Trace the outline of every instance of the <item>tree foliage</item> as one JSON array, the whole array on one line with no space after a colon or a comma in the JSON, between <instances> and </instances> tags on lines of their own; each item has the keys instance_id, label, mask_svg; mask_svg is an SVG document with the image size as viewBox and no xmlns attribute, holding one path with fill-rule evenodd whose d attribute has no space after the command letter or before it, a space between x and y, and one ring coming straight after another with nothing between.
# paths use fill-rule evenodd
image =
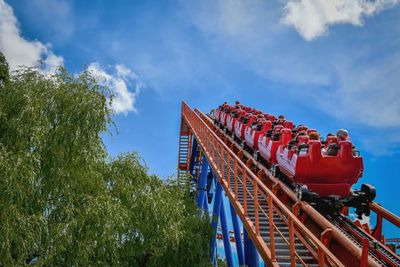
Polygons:
<instances>
[{"instance_id":1,"label":"tree foliage","mask_svg":"<svg viewBox=\"0 0 400 267\"><path fill-rule=\"evenodd\" d=\"M4 83L8 81L9 77L9 67L5 57L3 53L0 52L0 86Z\"/></svg>"},{"instance_id":2,"label":"tree foliage","mask_svg":"<svg viewBox=\"0 0 400 267\"><path fill-rule=\"evenodd\" d=\"M51 77L45 76L35 69L25 68L12 74L7 82L0 87L0 202L0 266L20 266L31 264L38 266L206 266L209 261L209 222L207 217L199 213L185 192L172 181L163 181L149 174L137 154L130 153L110 158L101 139L112 121L112 114L108 100L108 89L99 85L89 72L85 71L77 77L62 69Z\"/></svg>"}]
</instances>

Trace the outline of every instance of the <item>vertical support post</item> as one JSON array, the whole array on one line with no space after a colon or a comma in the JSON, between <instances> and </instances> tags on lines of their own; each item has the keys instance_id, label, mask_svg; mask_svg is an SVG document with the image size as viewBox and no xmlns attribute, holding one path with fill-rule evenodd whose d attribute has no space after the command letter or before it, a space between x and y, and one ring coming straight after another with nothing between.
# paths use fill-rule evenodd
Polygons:
<instances>
[{"instance_id":1,"label":"vertical support post","mask_svg":"<svg viewBox=\"0 0 400 267\"><path fill-rule=\"evenodd\" d=\"M226 179L225 176L225 150L223 146L221 144L220 148L221 147L221 161L222 169L221 167L222 171L222 179Z\"/></svg>"},{"instance_id":2,"label":"vertical support post","mask_svg":"<svg viewBox=\"0 0 400 267\"><path fill-rule=\"evenodd\" d=\"M193 172L195 161L197 154L197 150L198 144L196 138L193 138L192 150L191 155L189 166L189 172L192 176L193 174Z\"/></svg>"},{"instance_id":3,"label":"vertical support post","mask_svg":"<svg viewBox=\"0 0 400 267\"><path fill-rule=\"evenodd\" d=\"M247 184L246 177L247 179L247 174L245 170L242 171L243 175L243 186L244 202L244 215L246 216L248 215L247 206Z\"/></svg>"},{"instance_id":4,"label":"vertical support post","mask_svg":"<svg viewBox=\"0 0 400 267\"><path fill-rule=\"evenodd\" d=\"M295 253L294 234L294 228L293 219L291 218L289 218L289 236L290 254L290 258L291 262L290 266L293 267L295 267L296 263Z\"/></svg>"},{"instance_id":5,"label":"vertical support post","mask_svg":"<svg viewBox=\"0 0 400 267\"><path fill-rule=\"evenodd\" d=\"M204 200L206 193L206 188L208 169L208 164L207 160L205 156L203 156L202 161L202 165L201 169L200 180L198 186L198 193L197 206L200 208L204 207L203 206Z\"/></svg>"},{"instance_id":6,"label":"vertical support post","mask_svg":"<svg viewBox=\"0 0 400 267\"><path fill-rule=\"evenodd\" d=\"M225 255L227 262L228 267L233 267L233 262L232 251L230 243L230 238L229 231L227 223L225 211L224 202L223 198L221 198L220 211L220 216L221 226L223 237L223 241L224 245Z\"/></svg>"},{"instance_id":7,"label":"vertical support post","mask_svg":"<svg viewBox=\"0 0 400 267\"><path fill-rule=\"evenodd\" d=\"M231 157L229 153L227 153L227 175L228 189L230 189L231 185L231 164L230 166L231 162Z\"/></svg>"},{"instance_id":8,"label":"vertical support post","mask_svg":"<svg viewBox=\"0 0 400 267\"><path fill-rule=\"evenodd\" d=\"M271 260L274 261L276 260L275 251L275 246L274 227L275 227L273 219L273 203L271 195L269 195L268 198L268 211L269 225L270 243L271 256Z\"/></svg>"},{"instance_id":9,"label":"vertical support post","mask_svg":"<svg viewBox=\"0 0 400 267\"><path fill-rule=\"evenodd\" d=\"M321 248L322 247L318 247L317 251L318 255L318 262L320 267L325 267L325 256Z\"/></svg>"},{"instance_id":10,"label":"vertical support post","mask_svg":"<svg viewBox=\"0 0 400 267\"><path fill-rule=\"evenodd\" d=\"M329 245L332 235L332 230L329 228L328 228L324 230L320 237L321 241L324 245L324 246L329 247ZM319 266L324 267L326 266L325 261L325 255L321 247L318 247L317 251L318 253L318 260Z\"/></svg>"},{"instance_id":11,"label":"vertical support post","mask_svg":"<svg viewBox=\"0 0 400 267\"><path fill-rule=\"evenodd\" d=\"M215 162L215 164L218 168L217 152L217 139L213 139L213 151L212 156Z\"/></svg>"},{"instance_id":12,"label":"vertical support post","mask_svg":"<svg viewBox=\"0 0 400 267\"><path fill-rule=\"evenodd\" d=\"M216 236L219 218L221 202L222 194L222 187L220 183L218 181L216 176L214 174L214 178L216 181L216 189L214 195L214 202L212 220L212 229L213 233L211 241L211 252L212 262L215 263L216 259L215 251L216 241Z\"/></svg>"},{"instance_id":13,"label":"vertical support post","mask_svg":"<svg viewBox=\"0 0 400 267\"><path fill-rule=\"evenodd\" d=\"M253 242L249 237L246 229L243 226L244 240L244 257L245 265L249 267L258 267L259 265L259 259L257 250Z\"/></svg>"},{"instance_id":14,"label":"vertical support post","mask_svg":"<svg viewBox=\"0 0 400 267\"><path fill-rule=\"evenodd\" d=\"M238 201L238 177L237 166L237 162L238 161L234 160L234 188L235 200Z\"/></svg>"},{"instance_id":15,"label":"vertical support post","mask_svg":"<svg viewBox=\"0 0 400 267\"><path fill-rule=\"evenodd\" d=\"M254 186L254 201L255 219L255 227L256 233L258 236L259 232L259 215L258 198L258 185L256 180L255 179L253 184Z\"/></svg>"},{"instance_id":16,"label":"vertical support post","mask_svg":"<svg viewBox=\"0 0 400 267\"><path fill-rule=\"evenodd\" d=\"M217 160L219 164L217 166L219 165L218 169L221 170L222 170L222 145L219 143L217 143L217 156L216 160ZM222 173L221 172L222 179L224 178L224 174Z\"/></svg>"},{"instance_id":17,"label":"vertical support post","mask_svg":"<svg viewBox=\"0 0 400 267\"><path fill-rule=\"evenodd\" d=\"M360 267L364 267L368 266L368 257L369 243L368 239L364 238L363 241L362 251Z\"/></svg>"},{"instance_id":18,"label":"vertical support post","mask_svg":"<svg viewBox=\"0 0 400 267\"><path fill-rule=\"evenodd\" d=\"M230 207L232 219L232 224L233 224L235 240L238 258L239 264L240 266L244 265L244 257L243 252L242 239L238 221L237 215L235 210L232 204L230 202Z\"/></svg>"}]
</instances>

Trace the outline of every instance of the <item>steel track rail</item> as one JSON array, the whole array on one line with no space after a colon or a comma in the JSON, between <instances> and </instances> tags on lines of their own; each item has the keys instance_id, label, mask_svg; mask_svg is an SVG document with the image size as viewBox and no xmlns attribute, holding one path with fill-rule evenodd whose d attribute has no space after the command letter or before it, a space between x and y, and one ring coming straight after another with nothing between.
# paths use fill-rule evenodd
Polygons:
<instances>
[{"instance_id":1,"label":"steel track rail","mask_svg":"<svg viewBox=\"0 0 400 267\"><path fill-rule=\"evenodd\" d=\"M363 239L367 239L372 246L368 247L369 254L376 262L385 266L400 266L400 257L370 235L358 227L352 222L348 219L342 216L338 218L333 218L330 216L325 217L334 225L355 244L360 248L362 248ZM399 219L400 218L386 210L382 207L375 203L370 204L372 210L379 214L383 216L390 222L394 224L399 227L400 223ZM212 122L212 119L204 114L200 110L195 110L203 117ZM239 148L241 146L231 138L226 137L236 144ZM217 129L221 132L219 133L225 134L221 129ZM248 157L253 157L245 151ZM297 196L295 201L298 201Z\"/></svg>"},{"instance_id":2,"label":"steel track rail","mask_svg":"<svg viewBox=\"0 0 400 267\"><path fill-rule=\"evenodd\" d=\"M400 257L396 254L391 251L385 246L381 243L376 240L370 235L358 227L351 221L347 217L341 216L335 218L331 216L327 215L327 218L337 227L344 233L350 236L354 241L360 248L363 246L363 241L364 239L368 240L369 244L369 255L374 258L378 261L384 266L400 266Z\"/></svg>"},{"instance_id":3,"label":"steel track rail","mask_svg":"<svg viewBox=\"0 0 400 267\"><path fill-rule=\"evenodd\" d=\"M182 116L188 124L200 146L201 146L210 165L218 177L218 179L242 221L263 258L268 265L275 265L278 263L273 261L273 255L261 234L258 205L258 197L260 193L268 202L270 212L273 209L279 211L286 218L289 229L290 255L291 266L296 266L295 251L295 240L294 235L296 231L300 233L304 239L312 243L316 249L318 254L318 262L320 266L344 266L328 248L306 227L302 223L279 199L239 158L215 133L202 118L183 102L182 105ZM246 195L248 181L252 186L252 190L254 190L254 203L246 203L247 198ZM227 176L225 171L230 165L225 162L226 157L229 162L233 160L235 168L233 177ZM239 176L243 179L242 191L244 195L243 201L239 201L237 192ZM249 204L254 207L255 218L249 215ZM230 187L231 179L234 179L235 190ZM274 228L270 227L270 231Z\"/></svg>"},{"instance_id":4,"label":"steel track rail","mask_svg":"<svg viewBox=\"0 0 400 267\"><path fill-rule=\"evenodd\" d=\"M351 254L361 261L362 253L362 244L361 246L358 238L348 233L344 236L343 229L334 222L330 221L330 218L324 218L321 214L308 204L303 202L299 201L293 191L277 178L272 175L267 168L257 161L247 152L242 150L242 152L246 157L246 158L251 160L253 164L263 171L267 176L269 178L283 190L291 198L293 202L298 203L323 229L329 229L334 230L333 238L337 240L342 245L350 250ZM400 266L397 262L398 255L391 253L387 248L380 244L380 249L378 254L374 252L372 247L369 247L369 251L368 266ZM228 136L218 127L214 127L214 129L219 135L223 135L225 139L229 140L231 143L235 144L236 148L240 150L242 149L238 143ZM213 120L207 115L196 109L195 112L197 112L202 119L208 121L209 125L213 125L215 126ZM369 236L365 232L349 221L345 224L350 225L352 229L357 229L357 232L361 232L360 237ZM367 238L373 243L380 243L371 236ZM398 265L385 265L389 262L395 263ZM386 259L382 261L381 257L385 257ZM394 214L393 218L397 218Z\"/></svg>"}]
</instances>

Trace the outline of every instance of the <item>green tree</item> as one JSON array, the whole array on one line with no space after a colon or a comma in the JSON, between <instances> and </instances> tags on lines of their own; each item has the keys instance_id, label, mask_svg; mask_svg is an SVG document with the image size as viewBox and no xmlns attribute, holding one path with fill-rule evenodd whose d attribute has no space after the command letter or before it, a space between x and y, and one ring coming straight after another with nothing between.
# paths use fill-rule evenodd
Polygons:
<instances>
[{"instance_id":1,"label":"green tree","mask_svg":"<svg viewBox=\"0 0 400 267\"><path fill-rule=\"evenodd\" d=\"M0 53L0 85L8 81L9 77L9 67L5 57L3 53L1 51Z\"/></svg>"},{"instance_id":2,"label":"green tree","mask_svg":"<svg viewBox=\"0 0 400 267\"><path fill-rule=\"evenodd\" d=\"M51 78L34 69L24 68L12 74L0 91L0 196L0 266L22 266L33 262L37 266L207 266L209 262L209 246L210 230L207 216L198 212L193 201L188 198L188 194L172 180L164 181L155 176L149 175L146 168L136 153L130 153L110 158L101 139L113 120L109 100L110 92L106 87L100 86L87 70L77 77L60 68Z\"/></svg>"}]
</instances>

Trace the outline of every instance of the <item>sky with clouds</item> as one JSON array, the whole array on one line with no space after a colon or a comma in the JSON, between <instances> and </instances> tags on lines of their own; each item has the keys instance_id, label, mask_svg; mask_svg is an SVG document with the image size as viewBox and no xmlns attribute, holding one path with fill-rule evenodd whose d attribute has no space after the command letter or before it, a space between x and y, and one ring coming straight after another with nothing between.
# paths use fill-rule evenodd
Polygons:
<instances>
[{"instance_id":1,"label":"sky with clouds","mask_svg":"<svg viewBox=\"0 0 400 267\"><path fill-rule=\"evenodd\" d=\"M116 113L115 120L118 126L118 133L104 137L111 155L134 150L140 152L151 172L166 177L175 173L176 169L181 100L185 99L191 106L207 111L225 101L241 100L245 104L273 113L282 113L297 123L304 123L319 130L324 134L343 128L349 129L352 139L364 157L365 173L360 182L377 185L378 195L377 200L398 214L400 209L394 200L400 189L400 182L397 170L400 160L400 0L338 0L334 1L314 0L286 0L272 1L250 0L218 0L186 1L182 0L142 1L70 1L34 0L28 1L0 0L0 49L6 56L13 70L21 65L36 66L41 59L43 72L50 72L59 64L78 74L86 66L105 84L113 89L115 96L112 106Z\"/></svg>"}]
</instances>

